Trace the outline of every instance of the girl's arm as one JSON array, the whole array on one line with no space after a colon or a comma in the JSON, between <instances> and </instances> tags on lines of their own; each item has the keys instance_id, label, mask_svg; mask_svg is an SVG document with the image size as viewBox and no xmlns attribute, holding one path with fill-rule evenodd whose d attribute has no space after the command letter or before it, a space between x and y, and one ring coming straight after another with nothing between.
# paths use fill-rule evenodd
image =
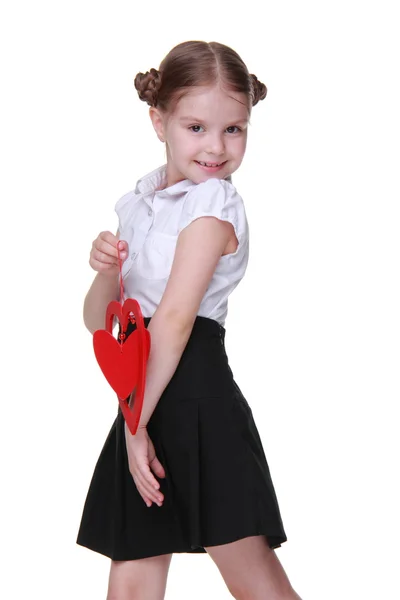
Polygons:
<instances>
[{"instance_id":1,"label":"girl's arm","mask_svg":"<svg viewBox=\"0 0 400 600\"><path fill-rule=\"evenodd\" d=\"M118 273L112 274L107 274L98 272L85 298L83 312L84 323L88 330L92 333L98 329L103 329L105 326L105 315L108 304L113 300L118 300L119 288Z\"/></svg>"},{"instance_id":2,"label":"girl's arm","mask_svg":"<svg viewBox=\"0 0 400 600\"><path fill-rule=\"evenodd\" d=\"M233 226L228 222L212 217L202 217L195 220L182 231L178 237L173 264L168 282L161 301L148 326L151 337L151 348L147 365L146 385L143 405L139 428L145 428L164 390L175 372L189 338L200 304L210 282L218 262L234 232Z\"/></svg>"},{"instance_id":3,"label":"girl's arm","mask_svg":"<svg viewBox=\"0 0 400 600\"><path fill-rule=\"evenodd\" d=\"M92 333L98 329L104 328L105 324L105 315L108 303L113 300L117 300L119 293L119 270L117 245L119 241L119 230L115 236L110 232L101 232L92 245L89 262L92 268L98 272L85 298L83 312L84 323L88 330ZM128 246L126 241L120 241L120 255L123 262L128 254Z\"/></svg>"}]
</instances>

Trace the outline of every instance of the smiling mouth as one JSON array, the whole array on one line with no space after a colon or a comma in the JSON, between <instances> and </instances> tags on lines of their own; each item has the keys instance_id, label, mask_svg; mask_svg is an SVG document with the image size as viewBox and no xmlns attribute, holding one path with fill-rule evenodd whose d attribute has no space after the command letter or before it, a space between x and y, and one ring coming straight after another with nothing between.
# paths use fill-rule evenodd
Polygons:
<instances>
[{"instance_id":1,"label":"smiling mouth","mask_svg":"<svg viewBox=\"0 0 400 600\"><path fill-rule=\"evenodd\" d=\"M227 161L224 161L220 163L208 163L200 161L194 161L196 162L202 166L209 167L215 167L222 166Z\"/></svg>"}]
</instances>

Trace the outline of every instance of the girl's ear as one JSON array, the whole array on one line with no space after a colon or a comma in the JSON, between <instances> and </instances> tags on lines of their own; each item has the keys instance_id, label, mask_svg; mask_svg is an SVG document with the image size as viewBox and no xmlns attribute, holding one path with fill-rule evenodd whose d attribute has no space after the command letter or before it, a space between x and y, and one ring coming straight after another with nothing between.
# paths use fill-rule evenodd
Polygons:
<instances>
[{"instance_id":1,"label":"girl's ear","mask_svg":"<svg viewBox=\"0 0 400 600\"><path fill-rule=\"evenodd\" d=\"M164 123L162 116L158 109L154 108L155 107L150 107L149 112L150 117L157 136L161 142L165 142Z\"/></svg>"}]
</instances>

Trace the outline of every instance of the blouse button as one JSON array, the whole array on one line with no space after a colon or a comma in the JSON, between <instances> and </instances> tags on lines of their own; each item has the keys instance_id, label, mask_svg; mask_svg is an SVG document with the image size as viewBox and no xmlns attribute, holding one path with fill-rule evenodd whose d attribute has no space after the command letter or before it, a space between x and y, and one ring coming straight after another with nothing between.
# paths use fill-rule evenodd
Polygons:
<instances>
[{"instance_id":1,"label":"blouse button","mask_svg":"<svg viewBox=\"0 0 400 600\"><path fill-rule=\"evenodd\" d=\"M152 211L151 207L148 211L148 215L151 216L152 215Z\"/></svg>"}]
</instances>

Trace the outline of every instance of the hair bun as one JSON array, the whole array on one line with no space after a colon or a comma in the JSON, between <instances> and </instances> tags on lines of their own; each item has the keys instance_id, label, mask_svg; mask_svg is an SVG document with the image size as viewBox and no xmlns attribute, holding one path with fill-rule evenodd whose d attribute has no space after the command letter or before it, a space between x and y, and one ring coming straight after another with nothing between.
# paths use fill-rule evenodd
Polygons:
<instances>
[{"instance_id":1,"label":"hair bun","mask_svg":"<svg viewBox=\"0 0 400 600\"><path fill-rule=\"evenodd\" d=\"M150 106L156 106L157 102L158 91L160 87L161 83L161 76L158 70L152 68L149 72L143 73L138 73L134 80L134 84L139 96L140 100L144 101Z\"/></svg>"},{"instance_id":2,"label":"hair bun","mask_svg":"<svg viewBox=\"0 0 400 600\"><path fill-rule=\"evenodd\" d=\"M265 98L267 94L267 87L261 82L258 79L254 74L251 74L250 76L252 84L253 98L253 106L254 106L261 100L265 99Z\"/></svg>"}]
</instances>

